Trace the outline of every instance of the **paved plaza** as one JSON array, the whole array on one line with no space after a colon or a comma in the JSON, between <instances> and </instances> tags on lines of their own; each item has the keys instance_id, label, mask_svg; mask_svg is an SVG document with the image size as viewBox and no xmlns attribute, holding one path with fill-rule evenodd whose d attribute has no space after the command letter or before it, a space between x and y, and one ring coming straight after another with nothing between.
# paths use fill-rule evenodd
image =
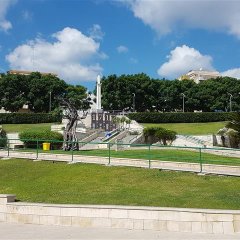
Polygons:
<instances>
[{"instance_id":1,"label":"paved plaza","mask_svg":"<svg viewBox=\"0 0 240 240\"><path fill-rule=\"evenodd\" d=\"M21 240L38 239L82 239L107 240L114 239L118 240L122 239L141 240L161 239L174 240L183 239L188 240L192 239L197 240L211 240L216 239L221 240L221 239L225 240L240 239L240 234L232 235L203 234L181 233L164 233L156 231L142 230L111 229L91 228L66 227L60 226L30 225L32 224L20 224L0 223L0 240L12 240L17 239Z\"/></svg>"}]
</instances>

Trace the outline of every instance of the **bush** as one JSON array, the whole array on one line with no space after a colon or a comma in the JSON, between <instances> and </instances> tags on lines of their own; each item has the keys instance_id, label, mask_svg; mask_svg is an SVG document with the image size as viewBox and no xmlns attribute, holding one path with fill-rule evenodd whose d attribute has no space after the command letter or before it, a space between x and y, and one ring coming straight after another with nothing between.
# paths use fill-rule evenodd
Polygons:
<instances>
[{"instance_id":1,"label":"bush","mask_svg":"<svg viewBox=\"0 0 240 240\"><path fill-rule=\"evenodd\" d=\"M176 138L176 132L174 131L162 128L159 128L156 132L156 136L159 141L162 143L160 144L166 145L171 144Z\"/></svg>"},{"instance_id":2,"label":"bush","mask_svg":"<svg viewBox=\"0 0 240 240\"><path fill-rule=\"evenodd\" d=\"M5 130L1 129L0 130L0 147L3 148L7 146L7 135Z\"/></svg>"},{"instance_id":3,"label":"bush","mask_svg":"<svg viewBox=\"0 0 240 240\"><path fill-rule=\"evenodd\" d=\"M135 120L140 123L189 123L206 122L210 122L227 121L231 119L233 113L206 112L198 113L191 112L183 113L169 113L149 112L139 112L137 113L132 113L128 114L128 117L133 120Z\"/></svg>"},{"instance_id":4,"label":"bush","mask_svg":"<svg viewBox=\"0 0 240 240\"><path fill-rule=\"evenodd\" d=\"M158 141L162 144L165 145L171 144L176 138L176 134L178 134L174 131L159 127L146 127L148 128L144 128L143 132L144 134L146 144L147 143L152 144Z\"/></svg>"},{"instance_id":5,"label":"bush","mask_svg":"<svg viewBox=\"0 0 240 240\"><path fill-rule=\"evenodd\" d=\"M57 132L50 131L50 130L41 131L33 130L31 131L27 130L29 131L24 131L19 134L19 136L20 140L24 142L25 147L30 148L37 148L37 139L39 144L39 145L44 142L49 142L51 143L51 148L54 149L60 149L62 146L63 142L63 135ZM51 142L52 141L58 141L56 142Z\"/></svg>"},{"instance_id":6,"label":"bush","mask_svg":"<svg viewBox=\"0 0 240 240\"><path fill-rule=\"evenodd\" d=\"M61 122L62 118L63 117L59 114L39 113L0 113L0 124L21 124L27 123L31 124L38 123L46 123L57 122Z\"/></svg>"}]
</instances>

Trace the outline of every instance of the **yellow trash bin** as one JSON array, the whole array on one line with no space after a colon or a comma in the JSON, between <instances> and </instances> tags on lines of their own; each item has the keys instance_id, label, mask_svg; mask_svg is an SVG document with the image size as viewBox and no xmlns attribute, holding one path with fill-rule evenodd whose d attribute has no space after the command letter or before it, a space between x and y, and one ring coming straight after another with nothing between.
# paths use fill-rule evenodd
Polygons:
<instances>
[{"instance_id":1,"label":"yellow trash bin","mask_svg":"<svg viewBox=\"0 0 240 240\"><path fill-rule=\"evenodd\" d=\"M47 142L43 143L43 150L45 151L49 151L50 149L50 143L45 143Z\"/></svg>"}]
</instances>

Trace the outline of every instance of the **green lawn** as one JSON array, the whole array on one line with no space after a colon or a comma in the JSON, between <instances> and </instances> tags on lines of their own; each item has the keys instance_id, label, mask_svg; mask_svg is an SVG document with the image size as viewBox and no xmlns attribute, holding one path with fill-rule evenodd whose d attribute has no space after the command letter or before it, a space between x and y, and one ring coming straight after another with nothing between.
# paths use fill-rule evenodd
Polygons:
<instances>
[{"instance_id":1,"label":"green lawn","mask_svg":"<svg viewBox=\"0 0 240 240\"><path fill-rule=\"evenodd\" d=\"M226 122L211 122L207 123L158 123L160 124L145 123L141 124L145 127L153 126L166 128L172 130L176 131L178 134L195 135L199 135L216 134L220 128L223 128L226 124Z\"/></svg>"},{"instance_id":2,"label":"green lawn","mask_svg":"<svg viewBox=\"0 0 240 240\"><path fill-rule=\"evenodd\" d=\"M25 130L40 130L38 131L45 130L50 130L53 123L41 123L37 124L2 124L3 129L8 133L15 132L21 132Z\"/></svg>"},{"instance_id":3,"label":"green lawn","mask_svg":"<svg viewBox=\"0 0 240 240\"><path fill-rule=\"evenodd\" d=\"M191 173L161 171L154 169L149 170L145 169L125 167L111 167L89 164L75 164L69 165L64 163L40 162L34 162L30 160L24 160L16 159L14 160L0 160L0 193L16 194L18 200L32 202L61 203L84 204L112 204L123 205L146 206L178 207L199 208L240 209L240 183L239 178L235 177L201 176Z\"/></svg>"},{"instance_id":4,"label":"green lawn","mask_svg":"<svg viewBox=\"0 0 240 240\"><path fill-rule=\"evenodd\" d=\"M183 162L200 163L200 154L199 150L195 150L191 149L190 150L178 149L165 149L167 148L152 149L149 153L148 149L128 150L123 150L115 151L113 147L110 152L110 156L113 157L123 158L136 159L157 160L168 161ZM201 162L207 164L231 165L236 166L240 166L240 158L233 157L229 157L207 153L204 153L202 149L201 156ZM83 150L73 152L74 156L75 155L96 156L109 157L109 150ZM51 153L56 154L72 154L72 152L70 151L57 150L45 151L39 149L38 153L39 152ZM23 149L22 151L37 151L32 149Z\"/></svg>"}]
</instances>

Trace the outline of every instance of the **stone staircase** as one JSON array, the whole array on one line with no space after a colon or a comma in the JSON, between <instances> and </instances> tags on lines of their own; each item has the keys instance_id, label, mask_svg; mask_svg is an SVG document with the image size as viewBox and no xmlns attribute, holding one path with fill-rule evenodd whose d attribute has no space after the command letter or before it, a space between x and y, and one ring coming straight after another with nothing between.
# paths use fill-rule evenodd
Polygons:
<instances>
[{"instance_id":1,"label":"stone staircase","mask_svg":"<svg viewBox=\"0 0 240 240\"><path fill-rule=\"evenodd\" d=\"M177 135L176 138L177 139L173 141L172 145L175 146L180 146L197 147L213 147L213 139L212 135L193 136L190 135Z\"/></svg>"}]
</instances>

